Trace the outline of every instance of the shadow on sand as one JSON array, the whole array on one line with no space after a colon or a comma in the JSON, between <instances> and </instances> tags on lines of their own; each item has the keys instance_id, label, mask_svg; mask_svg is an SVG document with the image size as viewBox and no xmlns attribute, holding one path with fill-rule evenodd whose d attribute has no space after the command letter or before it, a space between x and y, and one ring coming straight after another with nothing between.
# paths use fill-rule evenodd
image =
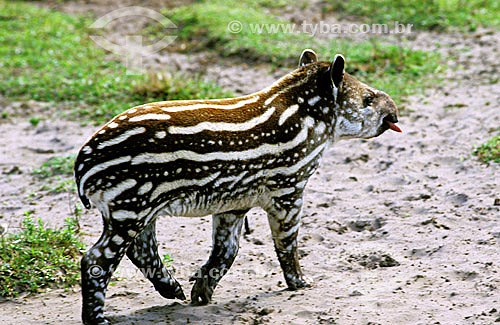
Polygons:
<instances>
[{"instance_id":1,"label":"shadow on sand","mask_svg":"<svg viewBox=\"0 0 500 325\"><path fill-rule=\"evenodd\" d=\"M286 289L262 293L244 298L233 299L223 302L214 301L207 305L201 306L193 305L187 302L175 302L161 306L155 306L137 310L135 312L107 317L112 324L184 324L188 323L199 324L206 324L210 323L225 324L241 322L240 314L252 314L244 316L248 321L262 317L259 313L259 308L255 306L255 301L264 301L270 298L281 295L290 291Z\"/></svg>"}]
</instances>

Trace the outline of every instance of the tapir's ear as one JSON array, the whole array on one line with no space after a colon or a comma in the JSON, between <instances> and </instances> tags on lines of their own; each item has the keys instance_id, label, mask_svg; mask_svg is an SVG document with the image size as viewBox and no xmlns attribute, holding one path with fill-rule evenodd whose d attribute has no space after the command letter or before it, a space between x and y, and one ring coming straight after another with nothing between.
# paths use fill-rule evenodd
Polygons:
<instances>
[{"instance_id":1,"label":"tapir's ear","mask_svg":"<svg viewBox=\"0 0 500 325\"><path fill-rule=\"evenodd\" d=\"M302 53L299 60L299 67L301 67L310 63L316 62L318 61L316 53L313 50L309 49L305 49Z\"/></svg>"},{"instance_id":2,"label":"tapir's ear","mask_svg":"<svg viewBox=\"0 0 500 325\"><path fill-rule=\"evenodd\" d=\"M333 60L330 67L330 76L333 83L336 88L339 88L341 83L343 79L344 73L345 60L343 56L339 54L337 54Z\"/></svg>"}]
</instances>

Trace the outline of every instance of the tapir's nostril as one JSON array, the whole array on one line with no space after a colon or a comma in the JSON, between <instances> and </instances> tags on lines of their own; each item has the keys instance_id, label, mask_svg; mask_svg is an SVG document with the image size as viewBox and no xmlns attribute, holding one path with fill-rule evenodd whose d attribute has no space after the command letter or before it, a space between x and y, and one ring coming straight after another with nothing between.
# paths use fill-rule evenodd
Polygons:
<instances>
[{"instance_id":1,"label":"tapir's nostril","mask_svg":"<svg viewBox=\"0 0 500 325\"><path fill-rule=\"evenodd\" d=\"M394 124L398 122L397 116L394 114L390 114L383 118L383 120L384 122L388 128L396 132L402 132L402 130L396 125Z\"/></svg>"},{"instance_id":2,"label":"tapir's nostril","mask_svg":"<svg viewBox=\"0 0 500 325\"><path fill-rule=\"evenodd\" d=\"M386 120L393 123L397 123L398 121L396 114L390 114L386 116L385 119Z\"/></svg>"}]
</instances>

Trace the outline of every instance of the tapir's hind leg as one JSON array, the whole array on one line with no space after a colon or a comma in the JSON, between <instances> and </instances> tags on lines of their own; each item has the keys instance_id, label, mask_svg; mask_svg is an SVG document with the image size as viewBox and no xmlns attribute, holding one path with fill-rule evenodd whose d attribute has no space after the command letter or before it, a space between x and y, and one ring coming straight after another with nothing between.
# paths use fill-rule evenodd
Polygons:
<instances>
[{"instance_id":1,"label":"tapir's hind leg","mask_svg":"<svg viewBox=\"0 0 500 325\"><path fill-rule=\"evenodd\" d=\"M81 262L81 280L83 304L82 307L82 319L85 324L107 324L107 320L104 317L103 313L106 289L112 275L133 239L128 234L115 230L118 229L124 229L120 227L116 228L105 223L104 230L98 242L87 252L83 256Z\"/></svg>"},{"instance_id":2,"label":"tapir's hind leg","mask_svg":"<svg viewBox=\"0 0 500 325\"><path fill-rule=\"evenodd\" d=\"M201 268L198 273L190 280L196 280L191 292L191 299L193 304L207 304L211 299L214 290L220 280L230 268L236 257L239 249L239 239L241 235L242 228L244 221L244 216L248 209L244 210L234 210L219 214L213 215L213 231L212 235L213 239L212 248L209 259Z\"/></svg>"},{"instance_id":3,"label":"tapir's hind leg","mask_svg":"<svg viewBox=\"0 0 500 325\"><path fill-rule=\"evenodd\" d=\"M155 288L163 297L171 299L177 298L182 300L186 299L182 289L178 282L165 267L158 253L158 248L155 229L156 219L155 219L136 237L130 246L127 251L127 256L141 271L147 279L151 281Z\"/></svg>"}]
</instances>

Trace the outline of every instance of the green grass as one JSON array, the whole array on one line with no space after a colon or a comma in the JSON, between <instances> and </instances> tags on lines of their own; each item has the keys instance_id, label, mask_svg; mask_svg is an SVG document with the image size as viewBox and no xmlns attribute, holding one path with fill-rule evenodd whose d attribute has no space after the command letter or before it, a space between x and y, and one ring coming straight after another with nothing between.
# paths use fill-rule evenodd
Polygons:
<instances>
[{"instance_id":1,"label":"green grass","mask_svg":"<svg viewBox=\"0 0 500 325\"><path fill-rule=\"evenodd\" d=\"M135 94L143 98L151 98L160 99L166 97L171 100L184 99L222 98L233 96L230 92L222 90L221 88L212 83L204 81L200 77L188 78L180 74L163 72L151 73L153 72L147 74L145 80L133 86L132 91Z\"/></svg>"},{"instance_id":2,"label":"green grass","mask_svg":"<svg viewBox=\"0 0 500 325\"><path fill-rule=\"evenodd\" d=\"M72 192L76 192L76 186L73 177L69 178L67 177L73 175L75 155L69 155L67 156L59 156L53 157L44 163L39 167L32 170L32 175L33 175L44 181L40 189L40 190L52 193Z\"/></svg>"},{"instance_id":3,"label":"green grass","mask_svg":"<svg viewBox=\"0 0 500 325\"><path fill-rule=\"evenodd\" d=\"M38 125L41 120L39 117L33 117L29 119L30 124L35 127Z\"/></svg>"},{"instance_id":4,"label":"green grass","mask_svg":"<svg viewBox=\"0 0 500 325\"><path fill-rule=\"evenodd\" d=\"M476 30L478 26L500 26L500 2L496 0L428 0L418 1L396 0L373 0L359 1L329 0L331 5L329 10L339 11L346 14L365 18L368 22L375 23L384 23L391 24L395 21L405 24L413 24L414 28L431 30L435 29L440 30L444 30L456 27L460 29L472 30Z\"/></svg>"},{"instance_id":5,"label":"green grass","mask_svg":"<svg viewBox=\"0 0 500 325\"><path fill-rule=\"evenodd\" d=\"M10 233L0 236L0 295L5 297L16 296L22 292L37 293L47 288L60 287L67 287L77 284L80 276L79 269L79 259L85 247L78 237L79 226L77 220L70 218L66 219L64 228L58 229L53 229L44 225L40 219L34 220L26 212L26 217L23 223L23 229L18 233Z\"/></svg>"},{"instance_id":6,"label":"green grass","mask_svg":"<svg viewBox=\"0 0 500 325\"><path fill-rule=\"evenodd\" d=\"M493 161L500 164L500 133L490 139L485 143L479 146L474 149L473 154L477 156L481 160L484 162L488 162Z\"/></svg>"},{"instance_id":7,"label":"green grass","mask_svg":"<svg viewBox=\"0 0 500 325\"><path fill-rule=\"evenodd\" d=\"M170 263L174 261L173 257L166 253L167 254L163 254L163 259L162 259L165 266L167 267L171 267L171 264Z\"/></svg>"},{"instance_id":8,"label":"green grass","mask_svg":"<svg viewBox=\"0 0 500 325\"><path fill-rule=\"evenodd\" d=\"M73 155L61 156L56 156L51 158L45 162L38 168L33 169L32 174L37 176L42 179L48 178L57 175L72 175L73 171L74 163L76 155L72 154Z\"/></svg>"},{"instance_id":9,"label":"green grass","mask_svg":"<svg viewBox=\"0 0 500 325\"><path fill-rule=\"evenodd\" d=\"M166 88L164 92L157 92L153 96L133 91L150 82L149 75L127 75L125 67L118 62L109 59L107 53L95 45L89 37L89 29L90 21L80 17L76 17L40 8L19 2L0 2L0 89L0 94L18 100L34 99L40 101L63 103L67 114L84 116L101 122L129 107L150 101L178 99L223 97L228 94L215 85L198 80L187 83L182 91L172 91Z\"/></svg>"},{"instance_id":10,"label":"green grass","mask_svg":"<svg viewBox=\"0 0 500 325\"><path fill-rule=\"evenodd\" d=\"M73 178L67 179L65 179L61 177L55 177L55 178L48 180L48 182L43 184L40 189L40 190L49 192L54 194L58 193L69 192L76 193L77 189L76 184Z\"/></svg>"},{"instance_id":11,"label":"green grass","mask_svg":"<svg viewBox=\"0 0 500 325\"><path fill-rule=\"evenodd\" d=\"M311 48L317 52L321 60L328 60L338 53L345 55L347 60L347 72L352 73L361 80L387 92L398 102L403 98L428 84L432 78L428 77L441 69L438 54L413 50L393 45L386 45L373 42L357 42L339 39L328 41L318 39L308 34L285 32L271 32L264 29L261 33L257 32L255 24L264 24L278 26L283 26L289 22L274 17L263 8L244 0L240 1L229 1L215 0L195 3L191 5L162 12L178 26L178 40L185 42L187 52L210 49L224 56L240 57L246 61L267 62L281 66L296 67L302 49ZM243 25L240 33L229 33L227 24L237 19ZM163 31L156 24L147 29L154 37L160 36Z\"/></svg>"}]
</instances>

